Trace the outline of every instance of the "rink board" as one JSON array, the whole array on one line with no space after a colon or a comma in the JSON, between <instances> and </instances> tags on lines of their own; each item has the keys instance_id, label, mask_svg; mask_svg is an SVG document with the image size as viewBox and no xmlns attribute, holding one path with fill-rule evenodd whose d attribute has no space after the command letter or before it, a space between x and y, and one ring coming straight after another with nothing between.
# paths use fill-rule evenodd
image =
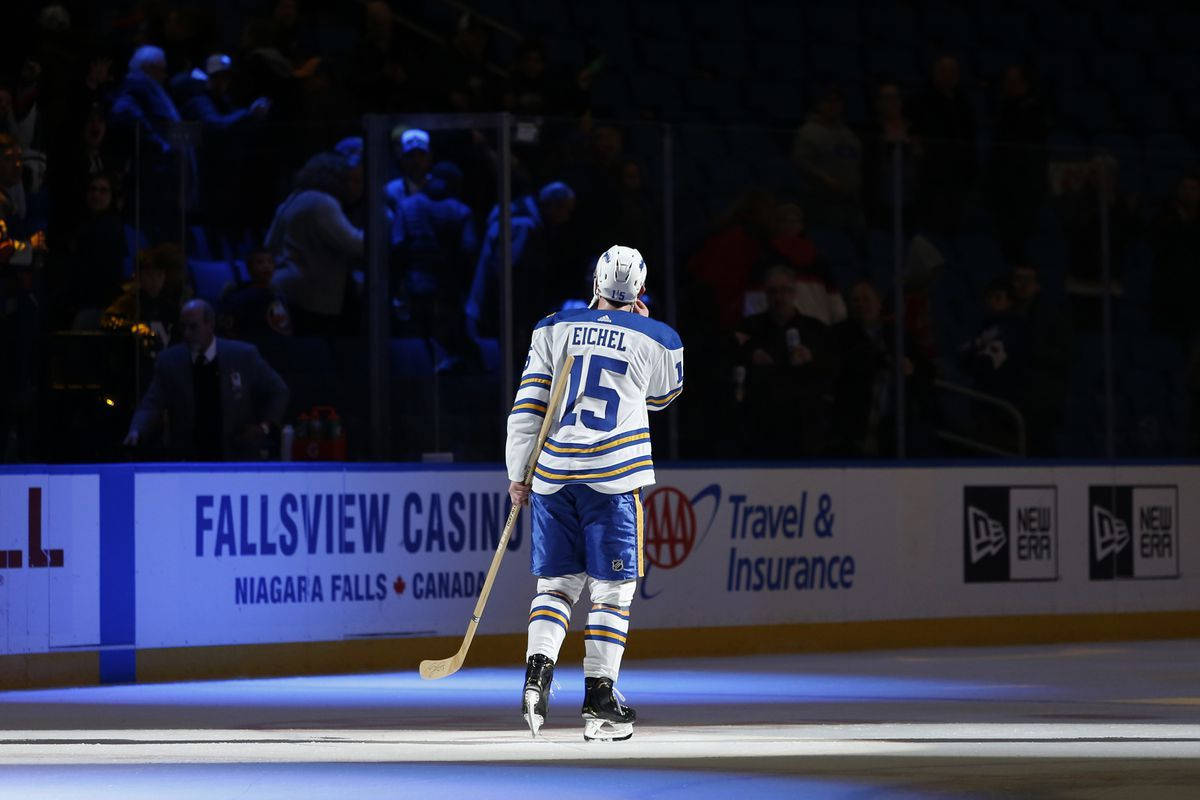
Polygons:
<instances>
[{"instance_id":1,"label":"rink board","mask_svg":"<svg viewBox=\"0 0 1200 800\"><path fill-rule=\"evenodd\" d=\"M0 471L0 680L6 685L390 668L458 645L509 509L502 472L490 465L306 465L116 465ZM1196 545L1200 468L1194 465L1006 466L952 465L924 467L829 466L815 467L686 466L659 470L656 485L644 490L644 574L633 606L638 656L927 644L974 644L1197 635L1200 616L1200 549ZM490 597L472 658L506 658L519 651L535 580L529 573L529 515L523 514Z\"/></svg>"}]
</instances>

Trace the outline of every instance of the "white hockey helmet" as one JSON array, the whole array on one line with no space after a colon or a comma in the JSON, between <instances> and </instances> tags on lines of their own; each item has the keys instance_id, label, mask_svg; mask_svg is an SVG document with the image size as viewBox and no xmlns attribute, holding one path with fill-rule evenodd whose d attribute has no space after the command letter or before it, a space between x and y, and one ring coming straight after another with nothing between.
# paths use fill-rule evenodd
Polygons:
<instances>
[{"instance_id":1,"label":"white hockey helmet","mask_svg":"<svg viewBox=\"0 0 1200 800\"><path fill-rule=\"evenodd\" d=\"M602 254L596 262L594 289L596 295L614 303L630 303L636 301L645 285L647 269L644 259L637 249L615 244Z\"/></svg>"}]
</instances>

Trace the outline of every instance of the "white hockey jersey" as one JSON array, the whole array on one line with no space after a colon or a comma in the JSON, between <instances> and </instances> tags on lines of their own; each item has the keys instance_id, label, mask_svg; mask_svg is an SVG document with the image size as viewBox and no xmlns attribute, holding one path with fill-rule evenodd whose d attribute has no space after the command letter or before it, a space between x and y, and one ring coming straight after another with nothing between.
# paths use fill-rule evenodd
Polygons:
<instances>
[{"instance_id":1,"label":"white hockey jersey","mask_svg":"<svg viewBox=\"0 0 1200 800\"><path fill-rule=\"evenodd\" d=\"M578 309L550 315L535 326L530 351L508 421L506 460L509 479L520 482L546 411L554 370L564 363L567 355L575 355L569 382L534 473L533 492L549 495L568 483L582 483L607 494L623 493L655 482L647 411L665 409L683 390L683 348L677 332L664 323L625 311Z\"/></svg>"}]
</instances>

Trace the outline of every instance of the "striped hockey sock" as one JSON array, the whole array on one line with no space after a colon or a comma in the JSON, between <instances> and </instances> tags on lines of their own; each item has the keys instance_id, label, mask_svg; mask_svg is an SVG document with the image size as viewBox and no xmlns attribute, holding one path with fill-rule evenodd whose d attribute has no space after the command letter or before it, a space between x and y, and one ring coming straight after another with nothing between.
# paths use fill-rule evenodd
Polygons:
<instances>
[{"instance_id":1,"label":"striped hockey sock","mask_svg":"<svg viewBox=\"0 0 1200 800\"><path fill-rule=\"evenodd\" d=\"M535 654L544 655L556 662L569 625L572 605L571 599L565 593L551 590L539 592L532 601L528 630L528 642L526 659Z\"/></svg>"},{"instance_id":2,"label":"striped hockey sock","mask_svg":"<svg viewBox=\"0 0 1200 800\"><path fill-rule=\"evenodd\" d=\"M629 624L629 606L624 607L596 602L591 609L584 634L585 644L584 673L586 677L606 677L616 681L626 644Z\"/></svg>"}]
</instances>

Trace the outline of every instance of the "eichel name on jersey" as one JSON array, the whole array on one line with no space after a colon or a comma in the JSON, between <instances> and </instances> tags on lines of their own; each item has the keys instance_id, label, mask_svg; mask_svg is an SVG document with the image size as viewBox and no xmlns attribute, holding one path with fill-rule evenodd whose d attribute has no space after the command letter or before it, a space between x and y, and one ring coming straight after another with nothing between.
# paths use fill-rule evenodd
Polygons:
<instances>
[{"instance_id":1,"label":"eichel name on jersey","mask_svg":"<svg viewBox=\"0 0 1200 800\"><path fill-rule=\"evenodd\" d=\"M508 422L506 461L510 480L519 482L546 410L555 365L562 364L568 354L576 355L559 420L555 420L535 469L532 490L539 494L552 494L567 483L583 483L609 495L628 492L654 482L647 410L663 410L681 393L683 384L683 349L678 334L667 324L626 311L580 309L549 315L534 328L531 348Z\"/></svg>"}]
</instances>

